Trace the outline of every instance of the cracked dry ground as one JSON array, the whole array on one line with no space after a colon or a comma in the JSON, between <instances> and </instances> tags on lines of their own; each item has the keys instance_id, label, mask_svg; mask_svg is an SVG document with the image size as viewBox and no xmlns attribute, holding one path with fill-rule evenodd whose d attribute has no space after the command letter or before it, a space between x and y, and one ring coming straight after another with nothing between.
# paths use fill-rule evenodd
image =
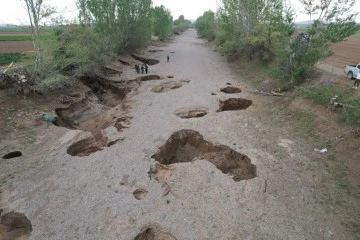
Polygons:
<instances>
[{"instance_id":1,"label":"cracked dry ground","mask_svg":"<svg viewBox=\"0 0 360 240\"><path fill-rule=\"evenodd\" d=\"M56 109L57 115L62 116L55 126L49 126L31 147L22 148L22 156L6 160L2 158L1 173L12 172L17 168L15 177L1 185L1 207L6 213L13 211L24 214L31 223L21 237L27 237L32 228L30 239L150 239L154 240L235 239L352 239L337 217L325 209L318 194L321 179L317 173L317 165L306 151L309 147L304 140L287 132L284 128L270 124L261 117L264 106L263 98L248 93L250 89L231 70L224 59L204 46L204 41L197 38L195 30L189 30L159 50L152 50L142 57L136 56L136 60L155 59L161 62L150 66L150 75L160 77L138 78L125 60L121 60L125 69L121 76L111 78L115 81L94 88L89 79L83 79L92 91L82 100L65 109ZM125 75L131 88L117 84ZM3 223L3 232L15 230ZM166 55L171 55L170 63L166 62Z\"/></svg>"}]
</instances>

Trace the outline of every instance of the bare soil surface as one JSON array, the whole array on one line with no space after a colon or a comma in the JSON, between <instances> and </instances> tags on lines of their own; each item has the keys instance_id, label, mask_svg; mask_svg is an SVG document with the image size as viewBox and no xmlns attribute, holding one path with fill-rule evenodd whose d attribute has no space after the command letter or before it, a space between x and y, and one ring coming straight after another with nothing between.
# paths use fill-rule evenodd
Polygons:
<instances>
[{"instance_id":1,"label":"bare soil surface","mask_svg":"<svg viewBox=\"0 0 360 240\"><path fill-rule=\"evenodd\" d=\"M32 41L1 41L0 44L0 53L20 53L28 51L32 51L34 50Z\"/></svg>"},{"instance_id":2,"label":"bare soil surface","mask_svg":"<svg viewBox=\"0 0 360 240\"><path fill-rule=\"evenodd\" d=\"M283 98L252 95L253 90L239 74L231 68L224 58L204 46L205 42L197 38L195 30L188 30L168 44L159 44L154 47L163 51L138 53L135 59L130 56L123 56L111 66L122 73L108 72L106 80L122 84L131 89L125 96L121 97L106 84L96 89L88 85L75 89L82 95L65 105L57 100L57 96L22 99L4 92L0 93L1 107L0 115L1 133L0 156L15 151L21 151L23 156L0 160L0 208L7 212L14 211L25 214L32 224L31 239L172 239L292 239L296 240L315 239L356 239L357 221L350 221L357 217L347 215L347 210L359 205L359 196L338 191L338 174L343 180L340 184L347 184L346 171L331 173L332 166L349 166L332 141L324 141L322 137L313 136L313 128L306 132L311 124L323 123L331 118L321 119L321 111L312 123L305 113L319 106L303 105L289 95ZM174 80L187 79L191 81L179 88L159 94L150 91L167 79L163 78L145 81L132 70L135 61L157 59L160 63L149 66L151 76L175 76ZM43 111L48 112L60 108L67 109L66 116L71 116L72 124L58 126L38 120ZM201 106L207 109L207 115L200 118L180 118L175 114L176 110ZM219 91L222 87L233 84L243 91L232 96ZM333 137L338 136L344 129L333 124ZM328 153L319 153L313 149L330 145ZM356 153L348 152L345 158L354 159ZM84 106L75 108L84 98L87 102ZM356 185L360 181L356 175L351 181ZM239 111L219 111L219 105L226 109ZM355 145L350 149L356 149L356 141L345 140ZM170 62L166 62L166 56L172 52ZM95 121L102 123L104 116L106 124L96 125ZM139 85L135 89L131 88L134 81ZM320 131L326 133L327 126L323 126ZM355 134L346 137L357 139ZM346 185L346 190L351 190L350 185ZM88 151L86 147L96 146Z\"/></svg>"},{"instance_id":3,"label":"bare soil surface","mask_svg":"<svg viewBox=\"0 0 360 240\"><path fill-rule=\"evenodd\" d=\"M360 38L359 38L351 37L353 38L348 38L346 41L334 44L331 46L331 50L332 50L334 54L319 64L318 64L321 69L330 69L330 71L335 73L339 75L344 75L344 67L347 65L351 65L360 63L359 55L360 53Z\"/></svg>"}]
</instances>

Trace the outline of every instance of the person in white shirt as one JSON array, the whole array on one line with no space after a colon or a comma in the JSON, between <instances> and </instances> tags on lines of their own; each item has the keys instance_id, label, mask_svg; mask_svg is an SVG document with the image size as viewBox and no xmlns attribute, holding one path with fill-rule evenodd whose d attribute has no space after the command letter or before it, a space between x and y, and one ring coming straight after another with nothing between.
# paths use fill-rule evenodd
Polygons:
<instances>
[{"instance_id":1,"label":"person in white shirt","mask_svg":"<svg viewBox=\"0 0 360 240\"><path fill-rule=\"evenodd\" d=\"M360 83L360 71L359 71L356 77L353 88L356 89L359 87Z\"/></svg>"}]
</instances>

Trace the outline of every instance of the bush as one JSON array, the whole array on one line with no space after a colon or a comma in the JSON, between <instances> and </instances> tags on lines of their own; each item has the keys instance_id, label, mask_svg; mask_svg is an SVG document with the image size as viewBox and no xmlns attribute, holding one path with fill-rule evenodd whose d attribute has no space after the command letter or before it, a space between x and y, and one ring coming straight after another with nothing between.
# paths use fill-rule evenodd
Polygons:
<instances>
[{"instance_id":1,"label":"bush","mask_svg":"<svg viewBox=\"0 0 360 240\"><path fill-rule=\"evenodd\" d=\"M323 104L328 104L332 97L337 96L339 97L339 100L344 99L345 99L350 95L343 89L341 89L337 87L329 85L322 85L324 86L312 87L297 87L295 90L296 93L301 96L312 100L316 103Z\"/></svg>"},{"instance_id":2,"label":"bush","mask_svg":"<svg viewBox=\"0 0 360 240\"><path fill-rule=\"evenodd\" d=\"M73 78L59 74L52 74L54 75L48 76L44 79L40 80L39 79L34 87L35 91L44 93L45 92L50 92L56 90L63 89L67 87L71 87L75 85L76 85L77 81Z\"/></svg>"},{"instance_id":3,"label":"bush","mask_svg":"<svg viewBox=\"0 0 360 240\"><path fill-rule=\"evenodd\" d=\"M345 107L340 117L340 121L344 122L348 124L355 125L360 125L360 98L356 98L350 102L350 105L354 106L356 108L349 108Z\"/></svg>"}]
</instances>

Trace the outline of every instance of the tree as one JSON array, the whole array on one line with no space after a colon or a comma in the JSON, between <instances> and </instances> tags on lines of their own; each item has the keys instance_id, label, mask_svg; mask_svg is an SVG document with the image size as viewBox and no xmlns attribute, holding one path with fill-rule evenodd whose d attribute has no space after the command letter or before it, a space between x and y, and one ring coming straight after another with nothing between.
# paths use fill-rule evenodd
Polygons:
<instances>
[{"instance_id":1,"label":"tree","mask_svg":"<svg viewBox=\"0 0 360 240\"><path fill-rule=\"evenodd\" d=\"M185 19L184 15L181 15L177 18L179 19L174 20L173 25L173 31L175 34L179 34L184 31L191 26L191 21Z\"/></svg>"},{"instance_id":2,"label":"tree","mask_svg":"<svg viewBox=\"0 0 360 240\"><path fill-rule=\"evenodd\" d=\"M171 15L170 11L166 9L163 5L159 6L155 6L153 10L153 31L156 36L158 36L160 40L162 40L167 37L171 34L173 18Z\"/></svg>"},{"instance_id":3,"label":"tree","mask_svg":"<svg viewBox=\"0 0 360 240\"><path fill-rule=\"evenodd\" d=\"M35 77L39 72L39 66L40 68L42 58L41 53L41 49L39 36L40 32L40 26L41 20L42 20L47 17L48 17L55 12L55 10L52 6L45 5L43 0L22 0L25 2L29 18L34 48L35 54L35 59L34 68L31 81L32 79L33 81Z\"/></svg>"},{"instance_id":4,"label":"tree","mask_svg":"<svg viewBox=\"0 0 360 240\"><path fill-rule=\"evenodd\" d=\"M256 53L268 52L272 50L274 41L279 37L283 8L282 0L259 0L255 1L251 0L221 0L217 14L218 28L217 43L222 46L225 52L235 52L241 50L248 55L251 60Z\"/></svg>"},{"instance_id":5,"label":"tree","mask_svg":"<svg viewBox=\"0 0 360 240\"><path fill-rule=\"evenodd\" d=\"M80 12L89 12L93 21L96 31L102 36L104 41L108 47L108 51L117 53L122 51L144 46L146 44L151 40L151 10L152 0L87 0L80 0L78 5L85 7Z\"/></svg>"},{"instance_id":6,"label":"tree","mask_svg":"<svg viewBox=\"0 0 360 240\"><path fill-rule=\"evenodd\" d=\"M355 18L357 14L353 9L356 2L355 0L320 0L306 1L302 0L301 2L310 19L314 18L309 29L307 30L306 35L297 35L293 43L291 48L293 56L292 61L292 71L291 75L292 79L291 83L298 84L302 83L305 78L309 77L316 63L329 57L332 53L330 50L330 44L343 41L357 31L359 27L355 22Z\"/></svg>"},{"instance_id":7,"label":"tree","mask_svg":"<svg viewBox=\"0 0 360 240\"><path fill-rule=\"evenodd\" d=\"M195 26L197 30L200 37L203 37L209 40L209 41L213 41L215 39L216 35L216 29L215 14L213 11L209 10L205 12L204 13L204 14L197 19L195 23Z\"/></svg>"}]
</instances>

